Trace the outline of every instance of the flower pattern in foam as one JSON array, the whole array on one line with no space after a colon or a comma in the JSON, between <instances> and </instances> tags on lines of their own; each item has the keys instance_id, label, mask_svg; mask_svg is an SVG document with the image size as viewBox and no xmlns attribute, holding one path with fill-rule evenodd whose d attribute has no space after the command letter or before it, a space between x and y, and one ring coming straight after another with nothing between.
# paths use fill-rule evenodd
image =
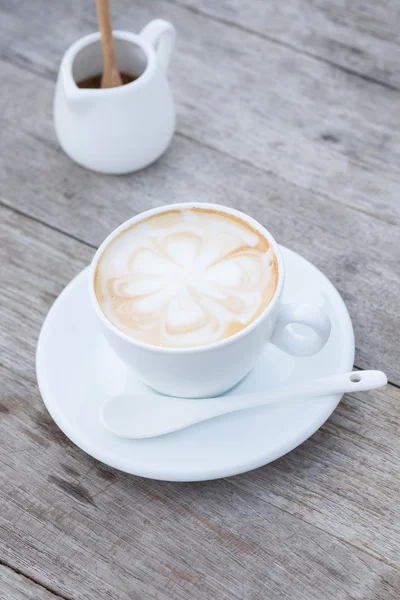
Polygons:
<instances>
[{"instance_id":1,"label":"flower pattern in foam","mask_svg":"<svg viewBox=\"0 0 400 600\"><path fill-rule=\"evenodd\" d=\"M125 246L130 252L118 253L119 259L111 270L116 276L106 278L105 292L96 291L106 316L120 329L132 337L151 344L176 347L196 346L215 342L231 335L242 329L257 317L268 304L275 290L277 276L276 259L266 239L257 232L246 225L224 216L205 211L189 217L184 214L176 217L176 222L163 224L165 220L154 218L148 223L141 223L121 235L132 237ZM100 264L97 289L105 282Z\"/></svg>"}]
</instances>

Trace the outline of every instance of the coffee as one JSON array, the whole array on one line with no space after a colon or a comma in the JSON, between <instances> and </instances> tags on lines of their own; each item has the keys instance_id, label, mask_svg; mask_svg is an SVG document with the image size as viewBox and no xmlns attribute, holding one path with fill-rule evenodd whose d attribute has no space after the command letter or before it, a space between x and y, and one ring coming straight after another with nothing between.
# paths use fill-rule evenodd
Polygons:
<instances>
[{"instance_id":1,"label":"coffee","mask_svg":"<svg viewBox=\"0 0 400 600\"><path fill-rule=\"evenodd\" d=\"M198 208L186 208L181 210L172 210L152 216L129 227L112 240L100 257L95 274L95 292L102 311L113 325L132 338L151 345L180 348L207 345L224 339L242 330L255 320L266 308L274 295L278 280L277 259L269 242L260 232L245 221L233 215L215 210Z\"/></svg>"},{"instance_id":2,"label":"coffee","mask_svg":"<svg viewBox=\"0 0 400 600\"><path fill-rule=\"evenodd\" d=\"M84 79L77 82L77 86L82 89L100 89L101 85L102 73L96 75L88 77ZM136 80L138 78L124 72L121 72L120 75L122 81L122 85L128 84Z\"/></svg>"}]
</instances>

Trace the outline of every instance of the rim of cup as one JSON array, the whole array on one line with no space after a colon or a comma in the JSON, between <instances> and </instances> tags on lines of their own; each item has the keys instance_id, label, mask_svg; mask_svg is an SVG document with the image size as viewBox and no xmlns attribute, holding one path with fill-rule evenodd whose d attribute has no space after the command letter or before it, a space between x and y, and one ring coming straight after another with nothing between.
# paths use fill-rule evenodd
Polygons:
<instances>
[{"instance_id":1,"label":"rim of cup","mask_svg":"<svg viewBox=\"0 0 400 600\"><path fill-rule=\"evenodd\" d=\"M279 300L284 282L284 264L280 249L276 241L267 229L252 217L240 211L223 205L199 202L188 202L166 205L143 212L127 220L111 232L102 243L97 250L90 265L89 292L91 303L100 321L113 333L125 341L133 345L154 353L163 354L199 354L223 348L232 344L251 333L263 321L268 317ZM97 298L94 283L96 268L103 253L110 243L121 233L133 225L157 214L161 214L173 210L182 210L192 208L202 208L236 216L256 229L265 237L270 244L275 254L278 265L278 282L272 299L259 316L238 332L221 340L200 346L178 347L159 346L146 343L129 336L116 327L105 315Z\"/></svg>"}]
</instances>

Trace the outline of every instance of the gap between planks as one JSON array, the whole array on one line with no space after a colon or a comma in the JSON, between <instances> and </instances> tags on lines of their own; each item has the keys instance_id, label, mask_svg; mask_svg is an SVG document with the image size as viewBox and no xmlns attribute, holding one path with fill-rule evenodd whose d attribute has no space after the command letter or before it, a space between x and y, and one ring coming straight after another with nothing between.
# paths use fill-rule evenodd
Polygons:
<instances>
[{"instance_id":1,"label":"gap between planks","mask_svg":"<svg viewBox=\"0 0 400 600\"><path fill-rule=\"evenodd\" d=\"M285 178L273 170L265 168L244 158L240 158L213 145L200 140L192 136L187 133L176 130L174 135L186 139L199 146L210 150L229 159L258 171L275 177L303 191L308 189L300 186L295 182ZM16 68L54 84L54 78L43 72L32 69L32 64L28 63L22 64L15 62L8 57L0 55L0 60ZM387 219L371 211L353 205L339 199L340 204L354 211L365 215L391 226L399 226L398 221ZM338 199L318 190L316 194L330 201L337 201ZM36 141L46 145L46 140L36 137ZM50 146L54 151L62 152L61 148L54 146ZM254 35L268 40L268 37L254 32ZM0 202L3 206L10 208L3 198ZM185 7L190 11L199 12L203 17L203 13L189 7ZM367 77L360 74L353 73L366 80L369 81ZM337 67L343 71L347 72L345 68L340 66ZM321 62L330 63L326 60L321 58ZM219 17L214 19L219 22ZM398 88L390 88L396 91ZM303 54L309 54L304 51ZM69 236L74 239L73 235ZM277 41L278 44L282 42Z\"/></svg>"},{"instance_id":2,"label":"gap between planks","mask_svg":"<svg viewBox=\"0 0 400 600\"><path fill-rule=\"evenodd\" d=\"M305 49L267 34L258 31L249 26L239 24L225 17L214 15L201 8L188 5L178 0L164 0L169 4L178 7L188 13L196 16L200 16L213 22L226 26L254 37L271 43L284 48L292 52L315 60L321 63L328 65L337 70L365 81L392 91L400 91L399 87L340 64L332 60L309 51ZM8 60L6 56L0 56L1 59ZM33 68L31 72L37 73ZM30 66L34 66L33 62Z\"/></svg>"},{"instance_id":3,"label":"gap between planks","mask_svg":"<svg viewBox=\"0 0 400 600\"><path fill-rule=\"evenodd\" d=\"M296 183L284 178L279 174L271 169L262 168L261 166L243 158L239 158L236 156L224 151L205 142L192 137L186 133L176 131L175 135L188 140L193 143L208 149L240 164L251 168L266 174L271 175L284 182L304 191L308 189L301 187ZM396 221L387 219L371 211L361 208L340 200L340 204L358 213L363 214L386 224L397 227L400 224ZM336 201L336 199L318 190L315 194L330 201Z\"/></svg>"},{"instance_id":4,"label":"gap between planks","mask_svg":"<svg viewBox=\"0 0 400 600\"><path fill-rule=\"evenodd\" d=\"M326 534L344 544L358 551L363 553L372 558L388 566L397 570L399 568L399 564L390 561L383 557L353 543L348 539L326 530L316 524L316 523L304 520L305 523L323 533ZM234 478L227 477L226 482L232 487L236 488ZM282 512L288 515L289 517L294 516L288 510L281 506L278 509ZM274 505L264 499L257 497L261 502L263 502L269 506ZM354 364L354 368L359 369ZM391 385L389 381L387 385ZM251 495L251 492L247 492Z\"/></svg>"},{"instance_id":5,"label":"gap between planks","mask_svg":"<svg viewBox=\"0 0 400 600\"><path fill-rule=\"evenodd\" d=\"M238 24L226 18L214 15L196 7L188 5L178 0L164 0L170 4L175 5L184 10L192 14L201 16L210 20L232 28L257 38L285 48L297 54L303 55L330 66L349 75L356 77L373 84L378 85L386 89L393 91L399 91L399 87L395 86L376 78L359 72L355 70L308 51L303 48L294 45L269 35L258 32L250 27Z\"/></svg>"},{"instance_id":6,"label":"gap between planks","mask_svg":"<svg viewBox=\"0 0 400 600\"><path fill-rule=\"evenodd\" d=\"M36 579L29 575L19 568L12 565L5 561L0 557L0 565L11 570L16 574L25 578L31 582L35 585L40 587L47 592L53 595L55 599L68 600L75 600L72 597L63 595L58 592L53 588L42 583Z\"/></svg>"}]
</instances>

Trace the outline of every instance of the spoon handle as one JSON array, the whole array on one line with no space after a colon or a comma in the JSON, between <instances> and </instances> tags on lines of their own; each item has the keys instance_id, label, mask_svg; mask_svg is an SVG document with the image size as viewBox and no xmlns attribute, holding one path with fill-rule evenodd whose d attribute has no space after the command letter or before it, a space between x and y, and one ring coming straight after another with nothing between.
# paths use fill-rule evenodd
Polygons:
<instances>
[{"instance_id":1,"label":"spoon handle","mask_svg":"<svg viewBox=\"0 0 400 600\"><path fill-rule=\"evenodd\" d=\"M299 383L268 391L232 396L191 400L154 395L131 396L127 395L115 396L104 403L101 410L101 419L106 428L115 435L130 438L140 438L153 437L172 432L214 417L258 406L262 406L289 400L294 401L315 396L327 396L340 393L351 392L356 392L383 387L387 382L386 374L379 371L355 371L348 373L340 374L315 380L305 383Z\"/></svg>"},{"instance_id":2,"label":"spoon handle","mask_svg":"<svg viewBox=\"0 0 400 600\"><path fill-rule=\"evenodd\" d=\"M280 388L253 394L206 399L201 401L203 405L209 404L209 408L216 411L227 412L263 405L271 404L283 400L292 398L295 399L307 396L326 396L341 393L356 392L379 388L387 384L387 377L383 372L374 370L366 370L364 371L354 371L317 379L309 382L293 384Z\"/></svg>"}]
</instances>

